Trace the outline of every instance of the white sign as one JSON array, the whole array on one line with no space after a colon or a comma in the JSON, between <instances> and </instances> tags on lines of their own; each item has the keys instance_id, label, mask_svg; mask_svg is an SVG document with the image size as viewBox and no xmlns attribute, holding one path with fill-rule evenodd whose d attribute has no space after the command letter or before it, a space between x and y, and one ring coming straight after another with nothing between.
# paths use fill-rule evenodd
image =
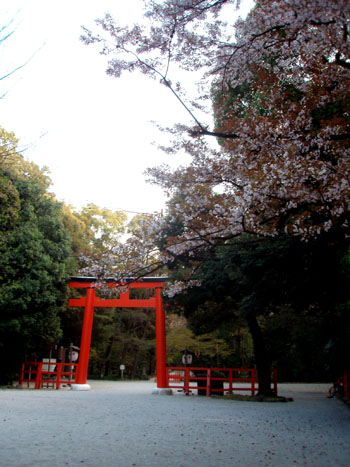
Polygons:
<instances>
[{"instance_id":1,"label":"white sign","mask_svg":"<svg viewBox=\"0 0 350 467\"><path fill-rule=\"evenodd\" d=\"M191 364L192 362L192 358L193 360L192 354L184 354L182 357L182 361L184 365Z\"/></svg>"},{"instance_id":2,"label":"white sign","mask_svg":"<svg viewBox=\"0 0 350 467\"><path fill-rule=\"evenodd\" d=\"M78 360L79 355L78 351L73 350L70 355L71 355L71 361L74 362Z\"/></svg>"},{"instance_id":3,"label":"white sign","mask_svg":"<svg viewBox=\"0 0 350 467\"><path fill-rule=\"evenodd\" d=\"M122 371L125 370L125 365L121 364L120 367L121 372Z\"/></svg>"},{"instance_id":4,"label":"white sign","mask_svg":"<svg viewBox=\"0 0 350 467\"><path fill-rule=\"evenodd\" d=\"M56 363L56 359L52 358L43 358L42 361L45 362L54 363L53 365L47 364L42 365L42 371L47 371L51 372L55 371Z\"/></svg>"}]
</instances>

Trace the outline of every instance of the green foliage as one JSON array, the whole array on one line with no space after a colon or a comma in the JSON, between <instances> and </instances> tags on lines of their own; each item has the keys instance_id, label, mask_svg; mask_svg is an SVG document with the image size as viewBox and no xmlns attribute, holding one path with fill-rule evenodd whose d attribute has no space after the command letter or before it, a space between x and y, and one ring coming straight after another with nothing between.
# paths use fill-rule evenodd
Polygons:
<instances>
[{"instance_id":1,"label":"green foliage","mask_svg":"<svg viewBox=\"0 0 350 467\"><path fill-rule=\"evenodd\" d=\"M0 127L0 167L1 173L11 174L14 178L29 178L36 181L46 189L50 186L51 181L48 175L48 169L45 167L40 169L35 163L25 160L21 154L17 150L18 141L13 132L9 132Z\"/></svg>"},{"instance_id":2,"label":"green foliage","mask_svg":"<svg viewBox=\"0 0 350 467\"><path fill-rule=\"evenodd\" d=\"M61 206L47 192L47 177L34 164L28 163L16 153L16 141L3 130L1 134L1 147L0 184L2 188L0 213L0 344L1 382L8 382L18 371L25 356L50 344L56 343L61 336L59 310L66 297L66 282L71 272L70 249L70 241L61 221Z\"/></svg>"},{"instance_id":3,"label":"green foliage","mask_svg":"<svg viewBox=\"0 0 350 467\"><path fill-rule=\"evenodd\" d=\"M167 357L169 365L176 366L183 366L182 356L185 349L195 354L192 366L226 366L237 366L232 363L236 362L232 347L230 349L229 339L225 339L221 336L219 331L216 331L198 336L195 335L187 325L187 321L184 317L177 315L167 315L168 326L167 333Z\"/></svg>"},{"instance_id":4,"label":"green foliage","mask_svg":"<svg viewBox=\"0 0 350 467\"><path fill-rule=\"evenodd\" d=\"M126 368L125 374L128 378L133 379L141 377L142 367L146 361L147 373L154 373L155 336L154 311L153 313L148 310L138 309L129 309L125 310L113 309L98 309L95 314L93 331L92 336L92 351L89 368L89 374L101 377L120 376L119 365L124 364Z\"/></svg>"},{"instance_id":5,"label":"green foliage","mask_svg":"<svg viewBox=\"0 0 350 467\"><path fill-rule=\"evenodd\" d=\"M73 208L71 206L63 205L61 215L63 224L65 228L69 233L73 255L75 256L76 260L78 260L79 255L83 253L86 254L90 253L91 247L90 242L91 238L91 234L89 234L88 227L80 217L79 214L75 213Z\"/></svg>"},{"instance_id":6,"label":"green foliage","mask_svg":"<svg viewBox=\"0 0 350 467\"><path fill-rule=\"evenodd\" d=\"M86 264L86 258L93 258L97 264L104 264L102 258L114 247L120 242L121 235L124 233L127 217L125 213L101 208L91 203L81 209L77 210L70 206L62 206L62 218L65 228L69 233L76 271L81 270ZM91 359L93 366L102 368L105 357L105 348L113 333L110 329L111 310L107 309L95 312L93 344L94 346L93 353L95 357ZM65 348L71 343L79 345L81 334L83 311L66 306L62 308L61 317L63 336L61 343ZM69 290L69 297L79 296L76 290Z\"/></svg>"},{"instance_id":7,"label":"green foliage","mask_svg":"<svg viewBox=\"0 0 350 467\"><path fill-rule=\"evenodd\" d=\"M0 224L3 230L13 228L18 218L18 213L20 206L20 202L18 192L13 185L11 181L8 177L0 175Z\"/></svg>"},{"instance_id":8,"label":"green foliage","mask_svg":"<svg viewBox=\"0 0 350 467\"><path fill-rule=\"evenodd\" d=\"M174 297L173 301L181 305L192 329L197 335L223 329L234 331L244 330L251 317L255 318L260 329L265 349L255 350L255 360L263 350L270 365L277 366L281 379L310 381L330 379L350 365L347 349L350 345L349 293L348 288L350 268L347 246L326 238L308 242L303 242L289 237L267 238L243 235L205 255L196 265L196 273L190 277L202 280L202 287L194 287ZM195 263L182 263L173 275L178 280L185 278L189 267Z\"/></svg>"},{"instance_id":9,"label":"green foliage","mask_svg":"<svg viewBox=\"0 0 350 467\"><path fill-rule=\"evenodd\" d=\"M126 214L123 212L109 210L105 208L101 208L92 203L91 203L74 214L77 218L82 221L85 227L87 236L89 237L92 250L101 253L108 249L113 248L120 240L121 235L125 232L125 225L127 218Z\"/></svg>"}]
</instances>

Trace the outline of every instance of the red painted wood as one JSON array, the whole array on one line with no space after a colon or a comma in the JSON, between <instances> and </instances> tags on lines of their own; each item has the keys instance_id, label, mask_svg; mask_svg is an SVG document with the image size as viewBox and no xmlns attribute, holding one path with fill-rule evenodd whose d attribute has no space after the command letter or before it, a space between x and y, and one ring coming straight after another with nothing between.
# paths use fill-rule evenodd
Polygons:
<instances>
[{"instance_id":1,"label":"red painted wood","mask_svg":"<svg viewBox=\"0 0 350 467\"><path fill-rule=\"evenodd\" d=\"M33 383L35 389L41 389L43 385L47 385L49 384L56 385L56 389L60 389L61 383L70 384L75 382L76 373L74 369L78 367L79 364L63 362L23 362L20 379L20 386L23 387L23 383ZM44 365L54 368L44 372L43 368ZM70 371L64 371L68 367Z\"/></svg>"},{"instance_id":2,"label":"red painted wood","mask_svg":"<svg viewBox=\"0 0 350 467\"><path fill-rule=\"evenodd\" d=\"M158 388L168 388L168 381L166 365L166 337L165 320L165 316L164 309L162 305L161 288L156 288L156 361L157 383Z\"/></svg>"},{"instance_id":3,"label":"red painted wood","mask_svg":"<svg viewBox=\"0 0 350 467\"><path fill-rule=\"evenodd\" d=\"M124 282L118 283L111 283L103 284L104 288L106 286L109 288L127 287L130 288L140 288L142 289L164 287L164 282L159 282L155 281L151 282L142 282L136 281L138 282L122 283ZM100 283L96 282L89 282L69 281L69 288L99 288Z\"/></svg>"},{"instance_id":4,"label":"red painted wood","mask_svg":"<svg viewBox=\"0 0 350 467\"><path fill-rule=\"evenodd\" d=\"M107 307L126 308L130 307L139 308L156 308L156 349L157 359L156 363L157 373L157 388L168 388L168 376L166 368L166 339L165 314L162 302L161 291L164 286L165 277L158 281L152 278L147 278L143 281L127 282L123 283L119 282L108 282L104 284L94 281L85 280L73 280L69 282L69 287L87 289L87 293L86 297L76 298L69 300L69 307L85 307L81 341L80 348L79 363L77 372L76 383L81 384L86 384L90 348L93 317L93 312L95 307ZM95 290L106 286L110 288L125 287L126 289L121 289L120 297L117 299L103 299L96 297ZM148 299L130 299L129 290L132 288L150 289L154 287L156 296Z\"/></svg>"},{"instance_id":5,"label":"red painted wood","mask_svg":"<svg viewBox=\"0 0 350 467\"><path fill-rule=\"evenodd\" d=\"M227 392L231 394L235 391L249 391L253 396L258 388L258 379L256 375L256 369L238 368L218 368L196 367L166 367L166 372L173 371L182 372L182 374L172 375L168 376L170 383L177 383L175 384L168 384L168 387L184 391L186 395L190 394L192 390L205 389L206 391L206 395L209 396L210 394L211 381L221 381L229 383L228 388L218 389L212 390L217 393L223 393ZM273 368L273 391L277 397L277 370ZM241 386L233 387L233 382L248 382L251 384L245 387ZM204 376L191 376L189 372L195 372L198 371L202 371L207 374ZM227 373L224 377L212 377L212 371L216 372ZM249 373L250 377L239 377L242 372ZM191 386L191 382L195 383L195 386ZM236 372L236 377L233 376Z\"/></svg>"},{"instance_id":6,"label":"red painted wood","mask_svg":"<svg viewBox=\"0 0 350 467\"><path fill-rule=\"evenodd\" d=\"M86 384L87 378L89 356L90 350L93 319L94 305L95 293L95 289L91 288L88 288L86 297L84 315L82 331L80 347L79 359L79 363L77 372L76 383L79 384Z\"/></svg>"},{"instance_id":7,"label":"red painted wood","mask_svg":"<svg viewBox=\"0 0 350 467\"><path fill-rule=\"evenodd\" d=\"M143 299L129 299L125 298L115 299L101 299L98 297L96 297L93 304L94 307L109 307L124 308L124 307L128 308L132 307L139 308L137 307L148 308L155 308L156 304L155 298ZM69 306L76 307L84 307L86 303L86 297L82 297L78 299L69 299Z\"/></svg>"}]
</instances>

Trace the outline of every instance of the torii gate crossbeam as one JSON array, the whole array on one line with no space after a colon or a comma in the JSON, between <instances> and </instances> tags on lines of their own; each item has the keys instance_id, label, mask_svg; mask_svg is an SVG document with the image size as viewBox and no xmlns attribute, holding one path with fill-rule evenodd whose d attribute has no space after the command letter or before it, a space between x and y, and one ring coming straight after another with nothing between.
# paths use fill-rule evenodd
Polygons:
<instances>
[{"instance_id":1,"label":"torii gate crossbeam","mask_svg":"<svg viewBox=\"0 0 350 467\"><path fill-rule=\"evenodd\" d=\"M111 307L122 308L127 307L140 308L155 308L156 314L156 361L157 383L157 391L153 392L160 394L170 394L173 392L168 387L168 381L166 367L166 344L165 315L162 303L161 291L167 278L163 277L147 277L140 281L135 281L132 279L126 279L121 282L117 282L112 280L108 280L102 285L93 277L72 277L69 283L69 288L86 289L86 296L69 300L69 306L76 307L84 307L84 314L80 348L79 363L77 371L75 389L91 389L87 384L87 378L94 308L97 307ZM121 288L120 298L116 299L102 299L96 295L96 290L105 286L112 288ZM155 296L147 299L130 299L130 290L131 288L155 289Z\"/></svg>"}]
</instances>

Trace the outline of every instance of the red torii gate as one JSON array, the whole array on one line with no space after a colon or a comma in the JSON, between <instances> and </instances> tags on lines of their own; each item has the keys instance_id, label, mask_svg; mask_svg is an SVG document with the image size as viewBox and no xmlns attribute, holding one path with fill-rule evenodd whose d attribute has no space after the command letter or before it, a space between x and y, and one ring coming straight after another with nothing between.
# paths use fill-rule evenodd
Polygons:
<instances>
[{"instance_id":1,"label":"red torii gate","mask_svg":"<svg viewBox=\"0 0 350 467\"><path fill-rule=\"evenodd\" d=\"M168 388L168 382L166 364L166 344L165 315L162 303L161 292L167 277L146 277L139 281L134 281L131 277L119 282L112 280L106 280L105 286L112 288L121 288L120 298L116 299L102 299L96 296L96 289L101 288L101 286L97 279L93 277L72 277L68 284L70 288L86 289L86 296L76 299L69 299L69 306L76 307L84 307L84 314L80 347L79 363L75 383L71 389L83 390L87 390L91 388L87 383L87 378L94 308L97 307L112 307L121 308L125 307L140 308L155 308L156 314L156 360L157 388L152 392L156 394L172 394L172 390ZM140 289L155 289L155 296L147 299L130 299L130 291L131 288Z\"/></svg>"}]
</instances>

